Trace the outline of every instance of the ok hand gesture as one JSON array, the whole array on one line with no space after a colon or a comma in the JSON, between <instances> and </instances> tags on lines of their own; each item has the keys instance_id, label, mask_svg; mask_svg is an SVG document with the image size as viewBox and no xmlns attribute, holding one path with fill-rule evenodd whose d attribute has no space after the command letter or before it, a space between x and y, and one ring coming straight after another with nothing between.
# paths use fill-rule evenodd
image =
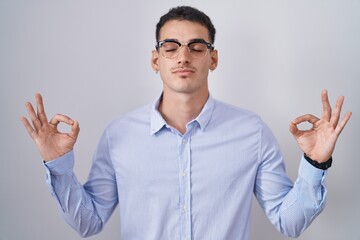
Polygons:
<instances>
[{"instance_id":1,"label":"ok hand gesture","mask_svg":"<svg viewBox=\"0 0 360 240\"><path fill-rule=\"evenodd\" d=\"M23 123L29 134L36 144L44 161L52 160L57 158L72 150L74 145L76 141L80 130L78 122L73 120L66 116L58 114L53 117L49 123L46 115L42 98L41 94L36 94L37 111L36 113L31 103L27 102L26 107L29 115L32 122L32 126L26 117L22 117L21 120ZM63 133L59 132L57 128L59 123L61 122L71 126L71 131L68 133Z\"/></svg>"},{"instance_id":2,"label":"ok hand gesture","mask_svg":"<svg viewBox=\"0 0 360 240\"><path fill-rule=\"evenodd\" d=\"M343 96L339 97L336 103L335 109L333 113L328 98L327 90L324 90L321 95L323 110L321 119L318 118L310 114L304 115L297 118L290 123L290 131L293 135L304 153L312 159L319 163L326 162L331 156L334 150L336 142L341 132L350 118L352 113L348 112L344 115L343 119L339 122L342 107L344 100ZM297 125L303 122L308 122L312 124L312 128L307 130L299 130Z\"/></svg>"}]
</instances>

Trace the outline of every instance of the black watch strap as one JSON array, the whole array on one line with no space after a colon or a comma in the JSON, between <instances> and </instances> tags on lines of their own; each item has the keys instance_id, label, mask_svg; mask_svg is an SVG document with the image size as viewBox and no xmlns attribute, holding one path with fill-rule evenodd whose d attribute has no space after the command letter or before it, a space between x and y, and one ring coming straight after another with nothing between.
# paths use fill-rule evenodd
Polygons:
<instances>
[{"instance_id":1,"label":"black watch strap","mask_svg":"<svg viewBox=\"0 0 360 240\"><path fill-rule=\"evenodd\" d=\"M304 158L312 165L317 168L324 170L326 170L331 167L332 163L332 155L328 161L322 163L318 163L318 162L313 160L310 158L304 153Z\"/></svg>"}]
</instances>

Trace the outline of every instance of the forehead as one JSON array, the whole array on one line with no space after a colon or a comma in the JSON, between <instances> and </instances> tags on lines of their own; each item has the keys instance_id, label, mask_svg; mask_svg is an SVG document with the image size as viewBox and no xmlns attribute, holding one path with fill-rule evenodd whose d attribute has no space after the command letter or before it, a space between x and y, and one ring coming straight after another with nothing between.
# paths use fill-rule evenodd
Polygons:
<instances>
[{"instance_id":1,"label":"forehead","mask_svg":"<svg viewBox=\"0 0 360 240\"><path fill-rule=\"evenodd\" d=\"M204 39L205 41L209 41L209 33L207 28L199 23L185 20L171 20L167 22L166 22L160 30L160 40L169 39L176 39L182 42L186 42L192 39Z\"/></svg>"}]
</instances>

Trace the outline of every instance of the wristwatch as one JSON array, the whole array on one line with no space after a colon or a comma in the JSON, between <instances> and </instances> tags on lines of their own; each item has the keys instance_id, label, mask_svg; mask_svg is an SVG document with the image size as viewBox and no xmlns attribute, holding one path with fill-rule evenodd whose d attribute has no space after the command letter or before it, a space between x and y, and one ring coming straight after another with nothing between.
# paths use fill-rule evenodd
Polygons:
<instances>
[{"instance_id":1,"label":"wristwatch","mask_svg":"<svg viewBox=\"0 0 360 240\"><path fill-rule=\"evenodd\" d=\"M332 157L331 155L330 159L325 162L321 163L316 162L318 161L313 160L304 153L304 158L312 165L317 168L324 170L326 170L331 167L332 163Z\"/></svg>"}]
</instances>

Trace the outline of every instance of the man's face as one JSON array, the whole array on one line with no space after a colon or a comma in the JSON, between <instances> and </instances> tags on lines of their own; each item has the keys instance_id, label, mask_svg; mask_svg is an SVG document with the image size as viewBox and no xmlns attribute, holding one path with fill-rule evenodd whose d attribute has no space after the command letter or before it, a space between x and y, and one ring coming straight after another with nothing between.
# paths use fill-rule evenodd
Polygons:
<instances>
[{"instance_id":1,"label":"man's face","mask_svg":"<svg viewBox=\"0 0 360 240\"><path fill-rule=\"evenodd\" d=\"M212 51L208 50L206 56L199 58L195 58L190 55L187 46L183 46L180 51L178 56L170 59L165 57L158 51L154 50L152 54L152 66L154 70L159 71L163 82L164 94L173 93L195 94L199 93L206 94L208 93L208 76L209 70L214 70L217 65L217 50ZM164 24L160 31L160 40L173 39L181 43L186 44L195 39L201 39L210 42L209 35L207 28L198 23L182 20L171 20Z\"/></svg>"}]
</instances>

